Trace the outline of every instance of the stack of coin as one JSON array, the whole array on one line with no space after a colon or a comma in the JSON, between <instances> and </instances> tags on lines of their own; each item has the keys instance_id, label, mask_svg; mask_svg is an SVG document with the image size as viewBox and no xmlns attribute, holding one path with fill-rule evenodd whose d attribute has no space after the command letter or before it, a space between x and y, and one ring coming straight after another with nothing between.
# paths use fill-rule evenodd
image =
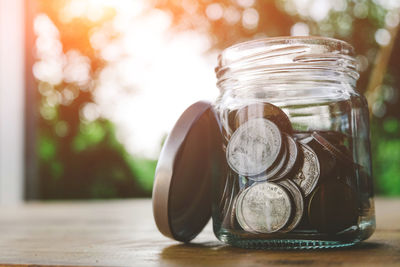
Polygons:
<instances>
[{"instance_id":1,"label":"stack of coin","mask_svg":"<svg viewBox=\"0 0 400 267\"><path fill-rule=\"evenodd\" d=\"M281 109L269 103L256 103L235 111L235 116L230 116L231 134L227 139L226 154L227 162L238 183L239 192L234 196L229 210L230 226L234 228L240 228L248 232L256 233L291 232L300 227L300 222L306 221L306 228L323 233L332 233L341 231L357 223L358 213L357 178L357 170L359 166L353 161L350 150L345 147L349 142L343 133L314 131L306 132L294 132L288 117Z\"/></svg>"}]
</instances>

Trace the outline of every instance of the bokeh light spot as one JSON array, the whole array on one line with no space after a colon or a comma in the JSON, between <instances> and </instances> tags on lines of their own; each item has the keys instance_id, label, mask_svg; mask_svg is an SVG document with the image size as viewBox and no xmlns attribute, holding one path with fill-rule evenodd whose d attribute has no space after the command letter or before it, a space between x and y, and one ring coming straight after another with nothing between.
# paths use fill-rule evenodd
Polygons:
<instances>
[{"instance_id":1,"label":"bokeh light spot","mask_svg":"<svg viewBox=\"0 0 400 267\"><path fill-rule=\"evenodd\" d=\"M65 137L68 133L69 127L67 122L65 121L58 121L55 126L55 130L56 134L60 137Z\"/></svg>"},{"instance_id":2,"label":"bokeh light spot","mask_svg":"<svg viewBox=\"0 0 400 267\"><path fill-rule=\"evenodd\" d=\"M75 83L79 85L82 85L88 82L90 78L90 59L87 57L82 55L79 51L75 50L71 50L66 53L66 64L64 68L64 74L63 72L65 82L70 83Z\"/></svg>"},{"instance_id":3,"label":"bokeh light spot","mask_svg":"<svg viewBox=\"0 0 400 267\"><path fill-rule=\"evenodd\" d=\"M381 118L385 115L386 111L386 107L385 103L381 102L382 101L378 101L374 103L372 107L372 111L375 117Z\"/></svg>"},{"instance_id":4,"label":"bokeh light spot","mask_svg":"<svg viewBox=\"0 0 400 267\"><path fill-rule=\"evenodd\" d=\"M332 1L332 5L333 9L334 10L338 12L341 12L346 10L347 6L347 1L345 0L334 0L336 1Z\"/></svg>"},{"instance_id":5,"label":"bokeh light spot","mask_svg":"<svg viewBox=\"0 0 400 267\"><path fill-rule=\"evenodd\" d=\"M378 29L375 33L375 39L378 44L382 46L385 46L389 44L391 39L391 36L388 30L381 28L383 29Z\"/></svg>"},{"instance_id":6,"label":"bokeh light spot","mask_svg":"<svg viewBox=\"0 0 400 267\"><path fill-rule=\"evenodd\" d=\"M255 4L255 0L237 0L237 3L241 6L246 8L251 7Z\"/></svg>"},{"instance_id":7,"label":"bokeh light spot","mask_svg":"<svg viewBox=\"0 0 400 267\"><path fill-rule=\"evenodd\" d=\"M244 28L251 30L257 28L259 20L259 14L257 10L253 8L246 8L243 13L242 20L242 24Z\"/></svg>"},{"instance_id":8,"label":"bokeh light spot","mask_svg":"<svg viewBox=\"0 0 400 267\"><path fill-rule=\"evenodd\" d=\"M46 97L46 101L47 105L52 106L50 107L55 107L59 105L62 101L62 97L60 93L57 91L53 91L52 94Z\"/></svg>"},{"instance_id":9,"label":"bokeh light spot","mask_svg":"<svg viewBox=\"0 0 400 267\"><path fill-rule=\"evenodd\" d=\"M46 82L39 82L38 85L38 89L41 95L46 96L47 96L51 95L54 89L54 86Z\"/></svg>"},{"instance_id":10,"label":"bokeh light spot","mask_svg":"<svg viewBox=\"0 0 400 267\"><path fill-rule=\"evenodd\" d=\"M397 102L399 93L398 92L393 86L386 85L382 87L383 96L384 100L388 102L393 104Z\"/></svg>"},{"instance_id":11,"label":"bokeh light spot","mask_svg":"<svg viewBox=\"0 0 400 267\"><path fill-rule=\"evenodd\" d=\"M356 3L353 9L354 16L361 19L366 18L368 15L368 7L365 3L361 2L357 3Z\"/></svg>"},{"instance_id":12,"label":"bokeh light spot","mask_svg":"<svg viewBox=\"0 0 400 267\"><path fill-rule=\"evenodd\" d=\"M331 6L331 2L328 0L316 0L311 3L313 4L309 6L309 14L311 18L315 21L321 21L326 18L330 10Z\"/></svg>"},{"instance_id":13,"label":"bokeh light spot","mask_svg":"<svg viewBox=\"0 0 400 267\"><path fill-rule=\"evenodd\" d=\"M54 120L56 118L57 114L57 112L55 108L48 105L41 105L39 109L40 115L46 120Z\"/></svg>"},{"instance_id":14,"label":"bokeh light spot","mask_svg":"<svg viewBox=\"0 0 400 267\"><path fill-rule=\"evenodd\" d=\"M293 25L290 30L290 34L293 36L308 36L309 34L309 27L306 23L300 22L298 22Z\"/></svg>"},{"instance_id":15,"label":"bokeh light spot","mask_svg":"<svg viewBox=\"0 0 400 267\"><path fill-rule=\"evenodd\" d=\"M389 27L393 28L397 27L400 21L400 18L399 11L395 10L392 10L388 12L385 17L385 24Z\"/></svg>"},{"instance_id":16,"label":"bokeh light spot","mask_svg":"<svg viewBox=\"0 0 400 267\"><path fill-rule=\"evenodd\" d=\"M399 120L395 118L388 118L384 120L383 126L385 131L392 134L396 134L399 133L400 129L400 127Z\"/></svg>"},{"instance_id":17,"label":"bokeh light spot","mask_svg":"<svg viewBox=\"0 0 400 267\"><path fill-rule=\"evenodd\" d=\"M358 55L356 58L358 65L357 64L358 71L363 72L368 68L369 62L367 57L363 55Z\"/></svg>"},{"instance_id":18,"label":"bokeh light spot","mask_svg":"<svg viewBox=\"0 0 400 267\"><path fill-rule=\"evenodd\" d=\"M57 28L46 14L37 14L34 20L34 31L36 35L45 35L49 37L56 38L60 37L59 36L59 32Z\"/></svg>"},{"instance_id":19,"label":"bokeh light spot","mask_svg":"<svg viewBox=\"0 0 400 267\"><path fill-rule=\"evenodd\" d=\"M98 106L94 103L86 103L81 110L81 117L84 120L88 122L94 121L100 117L100 112Z\"/></svg>"},{"instance_id":20,"label":"bokeh light spot","mask_svg":"<svg viewBox=\"0 0 400 267\"><path fill-rule=\"evenodd\" d=\"M240 20L241 16L241 12L236 8L232 6L231 6L227 8L224 13L224 18L230 25L234 25L235 24Z\"/></svg>"},{"instance_id":21,"label":"bokeh light spot","mask_svg":"<svg viewBox=\"0 0 400 267\"><path fill-rule=\"evenodd\" d=\"M222 18L224 12L222 6L218 3L214 3L209 5L208 5L206 9L206 13L207 17L211 20L218 20Z\"/></svg>"}]
</instances>

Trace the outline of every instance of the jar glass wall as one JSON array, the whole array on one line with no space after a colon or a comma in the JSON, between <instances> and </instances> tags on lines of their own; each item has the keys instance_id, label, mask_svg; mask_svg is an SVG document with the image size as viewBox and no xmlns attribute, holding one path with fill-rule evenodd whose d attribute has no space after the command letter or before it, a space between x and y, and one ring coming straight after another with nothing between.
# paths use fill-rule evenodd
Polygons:
<instances>
[{"instance_id":1,"label":"jar glass wall","mask_svg":"<svg viewBox=\"0 0 400 267\"><path fill-rule=\"evenodd\" d=\"M213 181L213 222L215 235L224 242L241 247L272 248L326 248L352 245L369 237L375 229L369 134L368 110L365 98L356 91L355 86L358 76L352 47L346 43L335 39L312 37L289 37L258 40L235 45L223 51L219 58L219 64L216 70L220 95L215 104L215 109L221 122L224 140L223 147L225 172Z\"/></svg>"}]
</instances>

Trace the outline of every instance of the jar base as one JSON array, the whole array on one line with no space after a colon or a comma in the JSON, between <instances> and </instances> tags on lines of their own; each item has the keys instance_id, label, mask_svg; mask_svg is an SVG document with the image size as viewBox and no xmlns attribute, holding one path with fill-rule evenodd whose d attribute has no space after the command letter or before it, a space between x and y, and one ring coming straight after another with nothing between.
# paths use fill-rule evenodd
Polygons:
<instances>
[{"instance_id":1,"label":"jar base","mask_svg":"<svg viewBox=\"0 0 400 267\"><path fill-rule=\"evenodd\" d=\"M253 239L245 239L235 238L230 232L225 234L220 234L219 239L223 242L237 247L251 249L279 250L298 250L321 249L331 249L347 247L353 246L359 243L361 241L335 241L319 240L285 239L287 240L279 239L271 239L267 240Z\"/></svg>"}]
</instances>

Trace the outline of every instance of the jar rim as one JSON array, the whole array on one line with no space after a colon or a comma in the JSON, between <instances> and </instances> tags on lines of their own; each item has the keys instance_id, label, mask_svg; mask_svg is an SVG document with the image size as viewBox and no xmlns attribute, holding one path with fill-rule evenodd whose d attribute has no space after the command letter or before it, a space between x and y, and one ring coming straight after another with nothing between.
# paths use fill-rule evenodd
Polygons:
<instances>
[{"instance_id":1,"label":"jar rim","mask_svg":"<svg viewBox=\"0 0 400 267\"><path fill-rule=\"evenodd\" d=\"M339 76L353 85L359 77L357 69L357 62L354 56L354 48L348 43L344 41L328 37L310 36L284 36L280 37L266 38L248 41L236 44L229 47L222 51L218 58L218 65L215 70L218 80L217 86L221 89L226 82L241 80L242 81L251 79L259 81L274 77L280 77L283 72L296 75L295 70L310 71L316 77L325 77L328 72L332 74L332 80L337 81L337 77L333 76Z\"/></svg>"},{"instance_id":2,"label":"jar rim","mask_svg":"<svg viewBox=\"0 0 400 267\"><path fill-rule=\"evenodd\" d=\"M323 45L330 51L346 55L353 56L354 54L354 50L353 46L346 42L342 40L337 39L328 37L316 36L281 36L279 37L271 37L252 40L238 43L233 45L226 48L220 53L219 58L219 66L217 67L222 67L233 62L250 55L252 50L263 48L267 51L272 50L275 46L284 45L288 46L301 45Z\"/></svg>"},{"instance_id":3,"label":"jar rim","mask_svg":"<svg viewBox=\"0 0 400 267\"><path fill-rule=\"evenodd\" d=\"M354 52L353 46L347 42L339 39L329 37L319 36L281 36L277 37L270 37L246 41L231 45L223 50L223 52L228 51L233 49L237 49L242 47L257 44L271 45L276 44L286 44L293 43L313 44L336 45L341 45L343 48L352 53Z\"/></svg>"}]
</instances>

